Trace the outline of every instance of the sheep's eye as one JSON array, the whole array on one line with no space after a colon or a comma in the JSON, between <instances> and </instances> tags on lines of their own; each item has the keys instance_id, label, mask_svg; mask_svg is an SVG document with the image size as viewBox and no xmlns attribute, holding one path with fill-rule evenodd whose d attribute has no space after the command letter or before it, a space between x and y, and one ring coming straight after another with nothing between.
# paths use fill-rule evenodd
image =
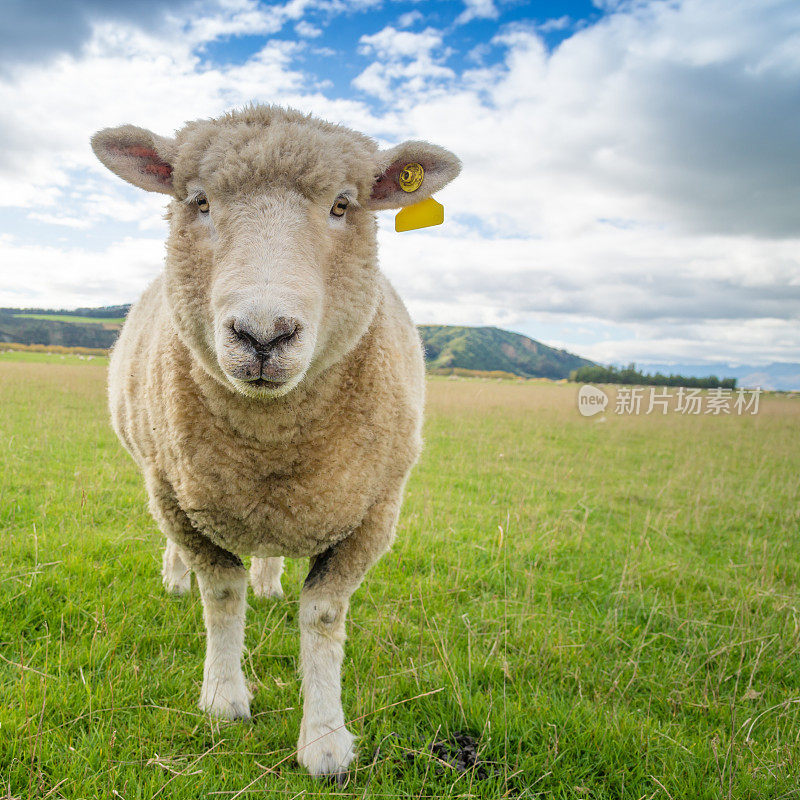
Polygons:
<instances>
[{"instance_id":1,"label":"sheep's eye","mask_svg":"<svg viewBox=\"0 0 800 800\"><path fill-rule=\"evenodd\" d=\"M339 196L336 200L331 209L330 214L333 216L340 217L344 215L347 208L349 204L349 200L344 196Z\"/></svg>"},{"instance_id":2,"label":"sheep's eye","mask_svg":"<svg viewBox=\"0 0 800 800\"><path fill-rule=\"evenodd\" d=\"M195 202L200 212L205 214L209 212L210 206L207 198L204 194L200 194L195 198Z\"/></svg>"}]
</instances>

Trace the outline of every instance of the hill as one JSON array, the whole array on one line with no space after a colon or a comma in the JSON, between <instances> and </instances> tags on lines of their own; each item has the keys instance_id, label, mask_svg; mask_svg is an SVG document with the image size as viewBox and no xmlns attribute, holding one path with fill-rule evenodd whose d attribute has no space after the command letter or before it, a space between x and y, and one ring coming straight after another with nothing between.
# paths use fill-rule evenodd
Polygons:
<instances>
[{"instance_id":1,"label":"hill","mask_svg":"<svg viewBox=\"0 0 800 800\"><path fill-rule=\"evenodd\" d=\"M427 367L434 370L452 369L511 374L524 377L568 378L571 371L594 363L568 352L550 347L523 335L492 327L422 325L418 327L424 345ZM118 336L119 319L127 315L130 305L66 310L0 308L0 342L109 348Z\"/></svg>"},{"instance_id":2,"label":"hill","mask_svg":"<svg viewBox=\"0 0 800 800\"><path fill-rule=\"evenodd\" d=\"M0 308L0 314L16 316L36 316L61 317L65 316L72 317L84 317L101 319L114 318L125 318L132 304L121 305L71 309L62 309L58 310L35 307L27 308Z\"/></svg>"},{"instance_id":3,"label":"hill","mask_svg":"<svg viewBox=\"0 0 800 800\"><path fill-rule=\"evenodd\" d=\"M0 309L0 342L11 342L23 344L31 344L54 345L70 347L108 348L112 346L118 334L118 329L109 329L103 325L95 322L83 323L76 318L76 322L67 322L62 319L16 316L21 311L14 309Z\"/></svg>"},{"instance_id":4,"label":"hill","mask_svg":"<svg viewBox=\"0 0 800 800\"><path fill-rule=\"evenodd\" d=\"M527 377L544 377L554 379L568 378L570 372L584 366L590 366L594 363L563 350L550 347L523 335L492 327L420 325L418 328L425 347L426 363L429 369L459 368L486 371L504 371Z\"/></svg>"}]
</instances>

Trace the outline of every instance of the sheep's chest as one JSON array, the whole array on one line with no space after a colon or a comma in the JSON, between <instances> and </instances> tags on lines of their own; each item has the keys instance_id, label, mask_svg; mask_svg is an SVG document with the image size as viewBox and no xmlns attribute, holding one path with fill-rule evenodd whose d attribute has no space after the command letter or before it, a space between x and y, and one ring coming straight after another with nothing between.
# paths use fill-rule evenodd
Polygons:
<instances>
[{"instance_id":1,"label":"sheep's chest","mask_svg":"<svg viewBox=\"0 0 800 800\"><path fill-rule=\"evenodd\" d=\"M174 464L178 478L173 484L179 504L196 528L225 549L242 555L277 556L310 556L322 551L358 526L377 497L380 476L375 473L374 448L369 446L367 431L351 432L345 443L339 431L322 432L313 440L267 445L244 441L236 437L197 437L185 441Z\"/></svg>"}]
</instances>

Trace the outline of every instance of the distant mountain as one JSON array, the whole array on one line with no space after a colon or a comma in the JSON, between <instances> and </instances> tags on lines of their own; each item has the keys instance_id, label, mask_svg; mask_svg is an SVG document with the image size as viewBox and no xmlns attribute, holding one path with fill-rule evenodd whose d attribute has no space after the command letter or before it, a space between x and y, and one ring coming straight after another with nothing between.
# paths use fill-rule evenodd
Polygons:
<instances>
[{"instance_id":1,"label":"distant mountain","mask_svg":"<svg viewBox=\"0 0 800 800\"><path fill-rule=\"evenodd\" d=\"M429 369L458 368L485 371L503 371L526 377L544 377L554 379L568 378L571 371L594 363L566 351L550 347L523 335L492 327L477 327L422 325L418 327L425 348L426 362Z\"/></svg>"},{"instance_id":2,"label":"distant mountain","mask_svg":"<svg viewBox=\"0 0 800 800\"><path fill-rule=\"evenodd\" d=\"M491 327L473 327L422 325L418 327L425 349L426 363L429 369L463 369L472 371L505 372L525 377L568 378L571 371L594 363L563 350L552 348L523 335ZM84 308L70 311L34 308L18 309L0 308L0 342L109 348L114 342L119 332L107 325L89 324L80 319L68 322L64 317L103 318L117 318L127 315L130 306L111 306L99 308ZM18 314L39 315L39 318L22 317ZM41 319L42 315L51 315L53 319Z\"/></svg>"},{"instance_id":3,"label":"distant mountain","mask_svg":"<svg viewBox=\"0 0 800 800\"><path fill-rule=\"evenodd\" d=\"M47 320L18 317L8 313L9 309L1 309L0 314L0 342L12 342L22 344L56 345L69 347L110 348L115 341L119 331L106 329L100 324L82 324L78 322L66 322L59 320Z\"/></svg>"},{"instance_id":4,"label":"distant mountain","mask_svg":"<svg viewBox=\"0 0 800 800\"><path fill-rule=\"evenodd\" d=\"M121 305L61 310L38 308L0 308L0 314L12 315L27 314L68 316L102 318L116 318L125 317L130 309L131 303Z\"/></svg>"},{"instance_id":5,"label":"distant mountain","mask_svg":"<svg viewBox=\"0 0 800 800\"><path fill-rule=\"evenodd\" d=\"M800 391L800 363L782 362L775 362L765 365L746 365L734 366L721 362L705 364L689 364L637 363L637 368L649 372L660 372L664 374L677 374L700 377L714 374L721 377L736 377L738 386L744 388L760 387L766 390Z\"/></svg>"}]
</instances>

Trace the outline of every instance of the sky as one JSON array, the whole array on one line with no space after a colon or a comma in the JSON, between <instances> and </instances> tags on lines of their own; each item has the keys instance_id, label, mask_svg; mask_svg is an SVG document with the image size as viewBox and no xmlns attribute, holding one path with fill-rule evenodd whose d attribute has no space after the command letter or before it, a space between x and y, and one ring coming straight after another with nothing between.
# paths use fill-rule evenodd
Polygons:
<instances>
[{"instance_id":1,"label":"sky","mask_svg":"<svg viewBox=\"0 0 800 800\"><path fill-rule=\"evenodd\" d=\"M783 0L294 0L270 3L253 0L127 0L5 0L0 42L0 306L69 308L132 302L163 266L166 197L129 187L103 168L90 151L89 136L98 129L129 122L168 136L188 120L212 116L253 101L291 106L368 133L386 148L406 139L425 139L447 147L463 160L463 174L437 196L446 209L444 226L399 234L393 231L393 212L379 212L381 264L419 323L496 325L605 363L800 362L800 2Z\"/></svg>"}]
</instances>

